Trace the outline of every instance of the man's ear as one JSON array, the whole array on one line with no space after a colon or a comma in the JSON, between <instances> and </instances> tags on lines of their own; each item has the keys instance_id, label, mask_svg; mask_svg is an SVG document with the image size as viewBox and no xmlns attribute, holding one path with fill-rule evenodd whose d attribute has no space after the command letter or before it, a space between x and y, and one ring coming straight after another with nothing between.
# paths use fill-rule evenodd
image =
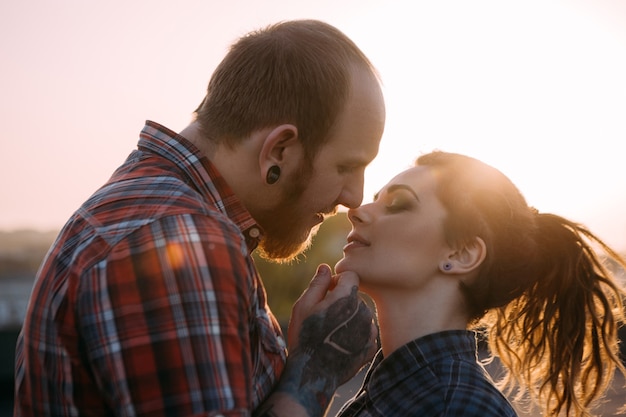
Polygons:
<instances>
[{"instance_id":1,"label":"man's ear","mask_svg":"<svg viewBox=\"0 0 626 417\"><path fill-rule=\"evenodd\" d=\"M447 273L454 273L463 274L471 272L477 269L485 259L487 252L486 246L482 238L476 236L473 241L452 253L442 267L442 270Z\"/></svg>"},{"instance_id":2,"label":"man's ear","mask_svg":"<svg viewBox=\"0 0 626 417\"><path fill-rule=\"evenodd\" d=\"M259 154L259 164L261 173L264 178L272 166L277 166L281 169L285 170L285 164L291 162L287 160L295 154L301 154L302 150L298 135L298 131L296 126L292 124L282 124L274 128L264 137Z\"/></svg>"}]
</instances>

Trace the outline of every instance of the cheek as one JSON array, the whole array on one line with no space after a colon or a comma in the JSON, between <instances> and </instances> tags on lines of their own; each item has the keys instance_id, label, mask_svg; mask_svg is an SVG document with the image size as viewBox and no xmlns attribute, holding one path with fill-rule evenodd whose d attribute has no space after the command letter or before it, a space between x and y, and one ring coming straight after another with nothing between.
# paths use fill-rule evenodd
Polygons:
<instances>
[{"instance_id":1,"label":"cheek","mask_svg":"<svg viewBox=\"0 0 626 417\"><path fill-rule=\"evenodd\" d=\"M442 243L438 235L433 232L432 228L410 228L408 224L404 228L396 229L396 233L390 232L385 256L397 262L408 270L420 270L424 268L430 268L431 264L438 264L438 257L441 251Z\"/></svg>"},{"instance_id":2,"label":"cheek","mask_svg":"<svg viewBox=\"0 0 626 417\"><path fill-rule=\"evenodd\" d=\"M305 192L310 203L312 203L314 207L325 207L334 203L340 194L342 187L337 177L326 175L320 175L309 182Z\"/></svg>"},{"instance_id":3,"label":"cheek","mask_svg":"<svg viewBox=\"0 0 626 417\"><path fill-rule=\"evenodd\" d=\"M406 232L404 233L400 230L390 228L380 233L373 237L373 245L368 250L364 251L358 259L362 267L364 273L370 273L374 275L385 275L396 276L412 269L412 266L415 260L414 255L414 248L411 244L410 240L406 239Z\"/></svg>"}]
</instances>

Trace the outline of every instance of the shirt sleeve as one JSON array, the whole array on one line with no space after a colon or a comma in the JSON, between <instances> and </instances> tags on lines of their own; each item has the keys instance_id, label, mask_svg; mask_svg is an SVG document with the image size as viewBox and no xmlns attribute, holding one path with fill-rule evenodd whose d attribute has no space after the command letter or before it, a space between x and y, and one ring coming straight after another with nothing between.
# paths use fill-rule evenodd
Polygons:
<instances>
[{"instance_id":1,"label":"shirt sleeve","mask_svg":"<svg viewBox=\"0 0 626 417\"><path fill-rule=\"evenodd\" d=\"M80 284L78 306L79 318L87 359L92 365L91 372L117 415L204 415L247 416L252 408L251 399L252 360L250 350L249 329L255 294L255 280L243 238L234 225L201 216L178 215L167 217L140 228L117 244L106 260L94 266Z\"/></svg>"}]
</instances>

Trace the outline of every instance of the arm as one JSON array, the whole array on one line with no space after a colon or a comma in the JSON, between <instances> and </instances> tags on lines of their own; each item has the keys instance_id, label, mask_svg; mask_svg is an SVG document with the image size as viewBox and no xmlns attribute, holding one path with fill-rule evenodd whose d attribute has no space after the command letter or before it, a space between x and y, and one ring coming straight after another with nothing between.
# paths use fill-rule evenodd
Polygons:
<instances>
[{"instance_id":1,"label":"arm","mask_svg":"<svg viewBox=\"0 0 626 417\"><path fill-rule=\"evenodd\" d=\"M250 351L251 274L237 239L218 227L205 228L189 219L174 216L138 230L117 245L100 271L94 273L91 282L84 282L81 320L85 336L86 352L92 365L91 370L98 382L103 396L118 415L191 415L213 412L228 416L248 414L252 407L251 383L253 368Z\"/></svg>"},{"instance_id":2,"label":"arm","mask_svg":"<svg viewBox=\"0 0 626 417\"><path fill-rule=\"evenodd\" d=\"M377 329L373 322L372 313L358 295L358 277L352 273L345 273L334 280L331 276L329 266L321 265L308 288L294 305L289 328L289 345L291 349L285 370L274 393L253 415L260 417L319 417L324 415L336 389L356 374L372 357L376 350Z\"/></svg>"}]
</instances>

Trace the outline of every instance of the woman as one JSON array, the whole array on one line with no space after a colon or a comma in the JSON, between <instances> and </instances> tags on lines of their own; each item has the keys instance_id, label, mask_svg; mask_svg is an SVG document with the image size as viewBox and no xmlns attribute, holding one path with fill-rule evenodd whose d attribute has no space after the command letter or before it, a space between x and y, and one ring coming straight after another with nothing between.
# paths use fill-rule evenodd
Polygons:
<instances>
[{"instance_id":1,"label":"woman","mask_svg":"<svg viewBox=\"0 0 626 417\"><path fill-rule=\"evenodd\" d=\"M435 152L419 157L415 166L394 177L377 195L374 202L347 212L353 227L335 272L354 271L360 276L361 288L376 303L382 344L360 392L340 411L340 417L361 416L516 416L514 409L477 362L476 331L483 335L508 372L502 382L505 391L519 387L535 401L546 415L586 416L609 385L616 369L626 374L619 357L617 329L625 320L624 291L594 251L595 247L626 269L626 261L581 225L552 214L540 213L528 205L519 190L499 171L475 159L457 154Z\"/></svg>"}]
</instances>

